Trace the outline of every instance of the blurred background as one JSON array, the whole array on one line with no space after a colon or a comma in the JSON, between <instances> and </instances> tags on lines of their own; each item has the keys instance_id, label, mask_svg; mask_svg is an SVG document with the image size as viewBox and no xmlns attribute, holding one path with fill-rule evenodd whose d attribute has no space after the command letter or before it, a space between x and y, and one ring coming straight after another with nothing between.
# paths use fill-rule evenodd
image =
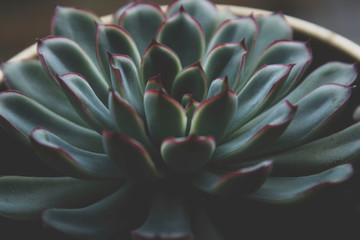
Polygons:
<instances>
[{"instance_id":1,"label":"blurred background","mask_svg":"<svg viewBox=\"0 0 360 240\"><path fill-rule=\"evenodd\" d=\"M36 0L32 1L26 0L0 0L0 62L5 61L26 47L34 43L36 38L41 38L50 34L49 28L52 14L56 5L69 6L75 6L81 8L89 9L101 16L111 13L124 4L129 0L42 0ZM220 4L232 4L283 12L285 14L300 18L315 23L332 30L348 38L357 43L360 43L360 32L358 26L360 22L360 0L304 0L300 1L296 0L213 0L213 2ZM173 0L148 0L158 4L168 4Z\"/></svg>"}]
</instances>

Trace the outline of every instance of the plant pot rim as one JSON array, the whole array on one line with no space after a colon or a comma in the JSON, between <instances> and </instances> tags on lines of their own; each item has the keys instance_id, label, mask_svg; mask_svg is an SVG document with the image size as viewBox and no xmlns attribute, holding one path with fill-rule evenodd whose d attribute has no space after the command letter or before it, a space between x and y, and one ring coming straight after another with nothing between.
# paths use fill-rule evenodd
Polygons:
<instances>
[{"instance_id":1,"label":"plant pot rim","mask_svg":"<svg viewBox=\"0 0 360 240\"><path fill-rule=\"evenodd\" d=\"M339 50L357 61L360 61L360 45L328 29L308 21L287 15L284 15L285 18L293 28L295 32L301 33L325 43ZM266 10L260 9L241 6L222 4L216 4L217 8L222 11L228 11L237 15L241 17L244 16L252 15L256 17L258 16L267 15L274 13L274 12ZM18 61L33 58L37 55L36 48L36 42L34 44L26 48L8 60L8 62ZM113 13L100 18L103 23L111 23L113 19ZM4 76L0 69L0 86L2 85ZM161 6L164 11L166 9L167 5Z\"/></svg>"}]
</instances>

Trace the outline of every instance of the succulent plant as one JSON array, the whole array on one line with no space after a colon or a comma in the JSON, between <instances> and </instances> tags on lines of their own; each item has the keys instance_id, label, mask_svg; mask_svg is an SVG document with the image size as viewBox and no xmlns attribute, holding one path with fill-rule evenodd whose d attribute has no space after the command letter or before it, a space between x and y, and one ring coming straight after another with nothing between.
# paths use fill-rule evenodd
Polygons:
<instances>
[{"instance_id":1,"label":"succulent plant","mask_svg":"<svg viewBox=\"0 0 360 240\"><path fill-rule=\"evenodd\" d=\"M0 178L0 214L17 219L41 218L45 224L75 237L87 239L106 239L118 234L124 234L122 239L223 239L211 219L204 202L212 198L219 198L224 202L234 198L243 198L274 204L284 204L297 202L330 186L348 180L354 172L351 164L360 154L360 124L355 124L331 134L325 131L339 117L350 97L353 83L357 76L356 65L331 61L302 78L312 59L309 43L292 40L292 29L281 14L241 17L220 11L208 0L175 0L164 13L159 6L142 2L130 3L114 13L114 24L103 24L97 16L87 11L68 7L57 7L51 26L52 36L37 41L38 59L4 63L2 68L9 90L0 94L0 123L3 128L32 148L43 162L61 174L55 177L4 176Z\"/></svg>"}]
</instances>

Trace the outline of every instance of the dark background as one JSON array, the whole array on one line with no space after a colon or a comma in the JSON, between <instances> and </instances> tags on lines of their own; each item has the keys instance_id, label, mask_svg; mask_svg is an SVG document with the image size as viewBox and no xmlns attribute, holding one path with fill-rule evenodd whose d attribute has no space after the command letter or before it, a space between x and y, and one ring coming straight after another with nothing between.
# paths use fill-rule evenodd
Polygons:
<instances>
[{"instance_id":1,"label":"dark background","mask_svg":"<svg viewBox=\"0 0 360 240\"><path fill-rule=\"evenodd\" d=\"M128 0L34 0L0 0L0 61L5 61L26 47L34 43L36 38L41 38L49 35L49 27L52 14L56 5L69 6L74 6L89 9L101 16L113 12L122 5L128 2ZM285 14L301 18L316 23L332 30L360 44L360 33L359 29L360 17L360 1L356 0L287 0L213 0L213 2L223 4L232 4L265 9L275 11L280 11ZM159 4L168 4L173 0L153 0L152 2Z\"/></svg>"}]
</instances>

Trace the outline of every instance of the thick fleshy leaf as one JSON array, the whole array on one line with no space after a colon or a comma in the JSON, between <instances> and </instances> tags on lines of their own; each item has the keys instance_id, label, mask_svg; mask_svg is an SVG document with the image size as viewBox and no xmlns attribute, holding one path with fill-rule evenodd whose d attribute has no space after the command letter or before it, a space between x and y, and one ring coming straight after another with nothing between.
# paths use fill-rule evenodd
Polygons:
<instances>
[{"instance_id":1,"label":"thick fleshy leaf","mask_svg":"<svg viewBox=\"0 0 360 240\"><path fill-rule=\"evenodd\" d=\"M178 172L186 174L195 172L201 169L208 161L211 157L216 145L215 141L211 136L201 137L191 135L185 138L175 138L171 137L164 140L161 146L161 154L164 161L170 168Z\"/></svg>"},{"instance_id":2,"label":"thick fleshy leaf","mask_svg":"<svg viewBox=\"0 0 360 240\"><path fill-rule=\"evenodd\" d=\"M338 115L345 106L346 103L349 99L352 90L350 87L333 84L327 84L318 88L295 103L299 107L292 121L284 133L272 145L268 151L273 151L298 145L309 140L322 132L327 125L328 122Z\"/></svg>"},{"instance_id":3,"label":"thick fleshy leaf","mask_svg":"<svg viewBox=\"0 0 360 240\"><path fill-rule=\"evenodd\" d=\"M0 178L0 214L11 218L20 219L25 219L38 218L45 209L56 207L80 207L85 206L114 191L121 183L116 182L80 180L68 177L31 177L8 176Z\"/></svg>"},{"instance_id":4,"label":"thick fleshy leaf","mask_svg":"<svg viewBox=\"0 0 360 240\"><path fill-rule=\"evenodd\" d=\"M202 27L205 33L206 40L209 41L216 28L217 24L218 16L218 11L215 5L211 2L207 0L200 0L196 1L188 0L177 0L168 6L167 13L168 16L172 16L178 12L181 7L182 7L193 17L198 20Z\"/></svg>"},{"instance_id":5,"label":"thick fleshy leaf","mask_svg":"<svg viewBox=\"0 0 360 240\"><path fill-rule=\"evenodd\" d=\"M138 69L140 66L140 60L141 58L134 41L131 37L128 32L121 28L115 25L108 25L98 24L96 31L96 51L99 63L104 72L110 81L110 70L108 53L126 55L130 57Z\"/></svg>"},{"instance_id":6,"label":"thick fleshy leaf","mask_svg":"<svg viewBox=\"0 0 360 240\"><path fill-rule=\"evenodd\" d=\"M266 65L259 69L252 77L249 81L244 87L237 95L237 101L238 101L236 113L228 130L229 131L242 125L251 119L259 113L269 105L271 101L278 92L279 89L288 76L293 66L294 65L285 65L275 64L273 65Z\"/></svg>"},{"instance_id":7,"label":"thick fleshy leaf","mask_svg":"<svg viewBox=\"0 0 360 240\"><path fill-rule=\"evenodd\" d=\"M127 30L133 38L136 43L138 49L141 55L145 51L146 47L150 44L151 40L155 37L159 27L166 17L162 10L156 5L150 3L140 2L136 2L124 10L120 16L119 16L117 24L121 27Z\"/></svg>"},{"instance_id":8,"label":"thick fleshy leaf","mask_svg":"<svg viewBox=\"0 0 360 240\"><path fill-rule=\"evenodd\" d=\"M157 36L157 40L161 43L167 46L178 54L179 57L183 66L188 66L196 62L201 60L204 55L205 51L205 37L203 31L200 24L185 11L183 7L175 15L167 19L160 27Z\"/></svg>"},{"instance_id":9,"label":"thick fleshy leaf","mask_svg":"<svg viewBox=\"0 0 360 240\"><path fill-rule=\"evenodd\" d=\"M151 138L155 141L155 143L159 144L166 138L171 136L174 137L183 137L185 133L187 121L185 111L181 105L175 100L169 96L161 90L149 90L145 92L144 101L145 113L148 127Z\"/></svg>"},{"instance_id":10,"label":"thick fleshy leaf","mask_svg":"<svg viewBox=\"0 0 360 240\"><path fill-rule=\"evenodd\" d=\"M72 107L68 101L66 96L55 82L42 67L39 61L35 60L27 60L29 61L7 62L2 65L2 70L5 76L7 85L11 89L19 91L30 97L44 106L63 117L80 125L87 126L87 125Z\"/></svg>"},{"instance_id":11,"label":"thick fleshy leaf","mask_svg":"<svg viewBox=\"0 0 360 240\"><path fill-rule=\"evenodd\" d=\"M241 41L245 38L245 44L246 48L251 50L258 33L258 25L254 17L252 15L250 16L241 18L231 19L224 22L220 25L211 40L208 47L208 52L214 47L219 44L224 43L237 42Z\"/></svg>"},{"instance_id":12,"label":"thick fleshy leaf","mask_svg":"<svg viewBox=\"0 0 360 240\"><path fill-rule=\"evenodd\" d=\"M68 7L57 6L51 24L51 31L52 35L57 36L61 36L66 37L74 41L80 45L90 57L95 65L98 64L95 50L94 45L95 47L96 24L98 24L102 21L96 15L90 12L85 10Z\"/></svg>"},{"instance_id":13,"label":"thick fleshy leaf","mask_svg":"<svg viewBox=\"0 0 360 240\"><path fill-rule=\"evenodd\" d=\"M206 96L208 86L208 82L204 71L202 67L200 62L198 62L184 69L177 74L173 83L171 93L172 97L180 102L185 94L192 94L194 99L198 101L203 100Z\"/></svg>"},{"instance_id":14,"label":"thick fleshy leaf","mask_svg":"<svg viewBox=\"0 0 360 240\"><path fill-rule=\"evenodd\" d=\"M194 100L192 96L193 95L184 95L184 96L182 100L182 104L185 108L185 111L187 119L186 136L189 133L193 116L194 113L197 108L200 104L200 103Z\"/></svg>"},{"instance_id":15,"label":"thick fleshy leaf","mask_svg":"<svg viewBox=\"0 0 360 240\"><path fill-rule=\"evenodd\" d=\"M276 41L286 39L290 40L293 34L292 29L289 23L285 20L284 16L280 13L274 13L276 14L261 16L263 17L256 18L258 25L258 34L254 45L252 49L249 49L250 52L247 58L247 62L245 70L247 73L255 71L254 66L266 48L271 44ZM247 74L245 75L248 77L250 76Z\"/></svg>"},{"instance_id":16,"label":"thick fleshy leaf","mask_svg":"<svg viewBox=\"0 0 360 240\"><path fill-rule=\"evenodd\" d=\"M47 210L43 213L42 218L43 222L53 228L60 231L65 232L70 235L77 238L93 240L104 240L124 229L128 224L129 213L136 210L130 205L134 197L134 186L126 183L124 186L105 198L87 207L75 209L62 209L56 208Z\"/></svg>"},{"instance_id":17,"label":"thick fleshy leaf","mask_svg":"<svg viewBox=\"0 0 360 240\"><path fill-rule=\"evenodd\" d=\"M33 100L19 93L8 91L0 94L0 121L2 126L6 131L10 131L14 135L23 140L28 141L28 136L33 129L40 126L45 128L52 132L72 145L82 149L97 152L103 152L101 137L99 134L92 130L80 126L54 113Z\"/></svg>"},{"instance_id":18,"label":"thick fleshy leaf","mask_svg":"<svg viewBox=\"0 0 360 240\"><path fill-rule=\"evenodd\" d=\"M114 124L110 116L110 113L106 106L99 100L91 87L85 79L80 75L71 73L69 74L62 75L58 77L60 85L66 94L69 100L73 104L74 108L79 114L92 128L101 133L103 129L111 130L115 129Z\"/></svg>"},{"instance_id":19,"label":"thick fleshy leaf","mask_svg":"<svg viewBox=\"0 0 360 240\"><path fill-rule=\"evenodd\" d=\"M229 162L240 162L246 160L247 155L259 154L264 147L273 143L286 129L293 118L297 108L292 105L288 102L284 102L272 111L270 114L260 121L254 120L257 123L250 122L228 137L224 139L224 143L217 146L213 156L212 161Z\"/></svg>"},{"instance_id":20,"label":"thick fleshy leaf","mask_svg":"<svg viewBox=\"0 0 360 240\"><path fill-rule=\"evenodd\" d=\"M170 193L159 190L158 191L153 198L153 201L148 218L143 225L139 229L132 231L132 238L135 240L152 240L161 239L184 240L193 240L193 236L191 230L189 212L179 194L174 193Z\"/></svg>"},{"instance_id":21,"label":"thick fleshy leaf","mask_svg":"<svg viewBox=\"0 0 360 240\"><path fill-rule=\"evenodd\" d=\"M315 70L300 83L287 97L285 98L291 102L296 102L317 88L323 85L331 83L338 84L346 86L353 84L356 79L358 71L357 70L357 66L354 64L349 64L338 62L330 62L323 65Z\"/></svg>"},{"instance_id":22,"label":"thick fleshy leaf","mask_svg":"<svg viewBox=\"0 0 360 240\"><path fill-rule=\"evenodd\" d=\"M244 62L247 51L246 47L243 42L223 43L216 46L212 49L206 57L204 63L204 69L207 76L209 82L213 81L214 79L228 77L230 89L235 89L239 83L237 82L240 80L241 72Z\"/></svg>"},{"instance_id":23,"label":"thick fleshy leaf","mask_svg":"<svg viewBox=\"0 0 360 240\"><path fill-rule=\"evenodd\" d=\"M208 91L207 97L206 99L212 98L213 97L219 94L224 91L228 88L228 80L227 76L224 78L218 78L212 81Z\"/></svg>"},{"instance_id":24,"label":"thick fleshy leaf","mask_svg":"<svg viewBox=\"0 0 360 240\"><path fill-rule=\"evenodd\" d=\"M105 104L107 104L108 87L109 86L107 82L96 66L82 48L78 44L71 40L63 37L49 37L38 41L38 50L37 51L40 59L52 76L56 79L56 75L61 75L69 73L74 73L81 74L88 82L100 100Z\"/></svg>"},{"instance_id":25,"label":"thick fleshy leaf","mask_svg":"<svg viewBox=\"0 0 360 240\"><path fill-rule=\"evenodd\" d=\"M152 149L153 147L147 135L144 123L142 119L132 106L127 103L118 96L118 94L111 90L109 97L109 106L111 117L114 121L117 127L117 131L134 139L138 141L142 144L149 149Z\"/></svg>"},{"instance_id":26,"label":"thick fleshy leaf","mask_svg":"<svg viewBox=\"0 0 360 240\"><path fill-rule=\"evenodd\" d=\"M181 64L180 60L176 54L170 49L153 40L152 42L145 51L142 57L142 61L140 73L141 73L141 78L145 86L149 79L159 75L165 88L167 92L170 92L172 84L176 76L181 69Z\"/></svg>"},{"instance_id":27,"label":"thick fleshy leaf","mask_svg":"<svg viewBox=\"0 0 360 240\"><path fill-rule=\"evenodd\" d=\"M130 57L123 55L115 55L109 54L109 60L111 68L111 80L113 89L119 93L121 97L127 101L141 116L144 116L143 97L143 88L144 90L143 82L139 80L138 71L136 66Z\"/></svg>"},{"instance_id":28,"label":"thick fleshy leaf","mask_svg":"<svg viewBox=\"0 0 360 240\"><path fill-rule=\"evenodd\" d=\"M233 117L236 109L237 103L236 97L235 93L229 90L227 85L227 87L225 90L201 103L194 113L191 124L190 130L190 134L194 134L200 136L206 136L210 135L214 137L217 143L219 142Z\"/></svg>"},{"instance_id":29,"label":"thick fleshy leaf","mask_svg":"<svg viewBox=\"0 0 360 240\"><path fill-rule=\"evenodd\" d=\"M280 92L274 100L277 101L283 98L298 82L298 81L310 63L312 59L312 54L308 43L306 42L289 41L285 40L281 40L275 42L269 46L259 58L253 71L264 65L279 64L295 64L285 82L282 85ZM243 84L246 81L242 81Z\"/></svg>"},{"instance_id":30,"label":"thick fleshy leaf","mask_svg":"<svg viewBox=\"0 0 360 240\"><path fill-rule=\"evenodd\" d=\"M69 176L77 178L94 179L121 178L122 176L112 161L104 154L95 153L77 148L71 145L45 129L37 128L31 132L30 137L32 145L42 161L57 171Z\"/></svg>"},{"instance_id":31,"label":"thick fleshy leaf","mask_svg":"<svg viewBox=\"0 0 360 240\"><path fill-rule=\"evenodd\" d=\"M206 240L222 240L224 239L221 234L216 228L212 222L209 217L205 212L198 209L194 209L193 213L192 211L192 216L191 223L195 238L195 239Z\"/></svg>"},{"instance_id":32,"label":"thick fleshy leaf","mask_svg":"<svg viewBox=\"0 0 360 240\"><path fill-rule=\"evenodd\" d=\"M303 200L313 194L321 192L320 190L343 182L350 178L353 173L353 167L349 164L344 164L316 174L306 176L296 177L269 177L265 183L254 193L248 196L250 199L275 204L285 204L294 203L298 201Z\"/></svg>"},{"instance_id":33,"label":"thick fleshy leaf","mask_svg":"<svg viewBox=\"0 0 360 240\"><path fill-rule=\"evenodd\" d=\"M151 157L147 151L140 143L135 140L128 137L117 132L112 132L104 131L103 136L104 146L109 157L116 165L123 174L129 179L135 181L147 181L156 179L158 177L158 173L155 165Z\"/></svg>"},{"instance_id":34,"label":"thick fleshy leaf","mask_svg":"<svg viewBox=\"0 0 360 240\"><path fill-rule=\"evenodd\" d=\"M191 183L197 188L205 192L217 195L223 195L227 196L232 195L240 195L238 196L246 195L256 190L264 183L271 171L272 167L272 161L265 161L246 168L242 168L236 171L225 173L217 173L203 170L191 179Z\"/></svg>"},{"instance_id":35,"label":"thick fleshy leaf","mask_svg":"<svg viewBox=\"0 0 360 240\"><path fill-rule=\"evenodd\" d=\"M328 169L341 164L356 161L360 156L360 124L356 124L334 134L298 147L277 154L271 157L274 161L274 174L281 176L291 176L308 175Z\"/></svg>"}]
</instances>

